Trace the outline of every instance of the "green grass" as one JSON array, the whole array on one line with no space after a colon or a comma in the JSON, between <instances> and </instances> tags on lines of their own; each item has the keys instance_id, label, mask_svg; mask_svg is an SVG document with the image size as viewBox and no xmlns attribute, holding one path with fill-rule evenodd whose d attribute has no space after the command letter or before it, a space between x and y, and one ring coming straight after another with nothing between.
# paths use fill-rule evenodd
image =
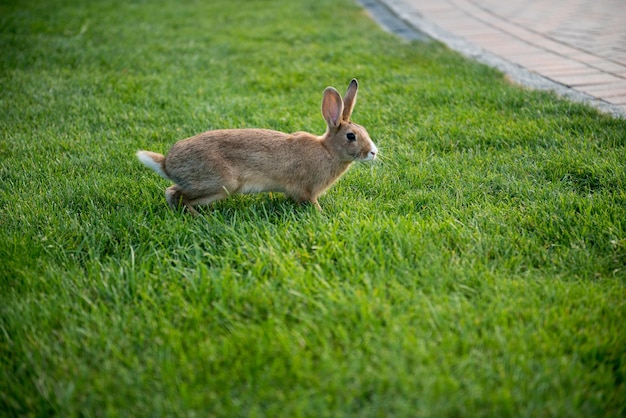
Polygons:
<instances>
[{"instance_id":1,"label":"green grass","mask_svg":"<svg viewBox=\"0 0 626 418\"><path fill-rule=\"evenodd\" d=\"M500 73L464 59L437 44L404 43L382 31L350 0L282 1L26 1L0 3L0 416L88 416L481 417L619 417L626 413L626 121L612 119L586 107L507 84ZM331 84L343 91L353 76L362 84L353 120L367 127L382 154L375 164L354 165L320 200L323 214L308 206L297 206L280 194L237 196L203 209L198 219L168 210L162 190L169 184L141 165L133 154L138 148L164 152L177 140L211 128L256 127L321 133L325 126L319 110L323 88Z\"/></svg>"}]
</instances>

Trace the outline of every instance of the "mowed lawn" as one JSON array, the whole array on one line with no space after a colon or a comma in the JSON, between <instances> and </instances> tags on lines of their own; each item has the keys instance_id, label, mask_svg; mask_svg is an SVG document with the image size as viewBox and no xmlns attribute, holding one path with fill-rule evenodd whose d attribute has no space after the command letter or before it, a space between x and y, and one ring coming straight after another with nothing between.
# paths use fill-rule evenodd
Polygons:
<instances>
[{"instance_id":1,"label":"mowed lawn","mask_svg":"<svg viewBox=\"0 0 626 418\"><path fill-rule=\"evenodd\" d=\"M74 1L68 0L24 0L0 2L0 416L116 417L618 417L626 415L626 122L550 95L510 85L500 73L463 58L437 43L407 43L380 30L357 4L349 0ZM163 191L171 184L140 164L134 154L139 148L165 153L175 141L209 129L255 127L322 134L326 126L319 110L324 87L333 85L343 92L354 76L361 85L352 120L366 127L381 153L374 163L356 164L320 199L321 214L309 205L298 206L279 193L235 196L201 209L198 218L168 210Z\"/></svg>"}]
</instances>

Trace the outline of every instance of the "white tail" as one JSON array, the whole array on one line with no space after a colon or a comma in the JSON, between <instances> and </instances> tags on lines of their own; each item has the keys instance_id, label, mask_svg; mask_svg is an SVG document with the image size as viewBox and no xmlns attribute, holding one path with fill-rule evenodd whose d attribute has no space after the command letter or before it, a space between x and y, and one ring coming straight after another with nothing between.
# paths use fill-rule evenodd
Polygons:
<instances>
[{"instance_id":1,"label":"white tail","mask_svg":"<svg viewBox=\"0 0 626 418\"><path fill-rule=\"evenodd\" d=\"M162 161L164 161L164 157L163 155L148 151L137 151L136 155L139 160L146 166L154 171L162 177L170 181L170 179L164 171L163 172Z\"/></svg>"}]
</instances>

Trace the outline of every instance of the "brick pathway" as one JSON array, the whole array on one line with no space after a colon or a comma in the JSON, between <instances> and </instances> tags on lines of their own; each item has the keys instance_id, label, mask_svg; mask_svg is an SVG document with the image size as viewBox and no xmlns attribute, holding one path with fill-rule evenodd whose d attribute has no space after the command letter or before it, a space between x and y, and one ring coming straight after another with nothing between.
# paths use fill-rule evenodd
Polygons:
<instances>
[{"instance_id":1,"label":"brick pathway","mask_svg":"<svg viewBox=\"0 0 626 418\"><path fill-rule=\"evenodd\" d=\"M613 108L626 114L626 1L621 0L400 0L380 0L403 19L419 23L417 28L432 36L430 32L447 33L472 45L560 84L610 104Z\"/></svg>"}]
</instances>

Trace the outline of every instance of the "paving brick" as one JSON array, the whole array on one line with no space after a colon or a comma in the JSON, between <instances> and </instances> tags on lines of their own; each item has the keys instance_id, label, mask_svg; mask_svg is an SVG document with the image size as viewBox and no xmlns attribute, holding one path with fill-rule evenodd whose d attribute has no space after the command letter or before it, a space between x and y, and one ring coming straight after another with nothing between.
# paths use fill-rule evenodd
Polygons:
<instances>
[{"instance_id":1,"label":"paving brick","mask_svg":"<svg viewBox=\"0 0 626 418\"><path fill-rule=\"evenodd\" d=\"M570 68L577 69L585 68L584 69L591 67L581 63L567 59L563 58L564 59L555 60L551 62L527 63L524 65L528 69L542 73L547 70L562 70Z\"/></svg>"},{"instance_id":2,"label":"paving brick","mask_svg":"<svg viewBox=\"0 0 626 418\"><path fill-rule=\"evenodd\" d=\"M546 66L551 65L551 66L560 65L563 61L563 57L546 51L542 51L538 53L530 55L509 56L521 65L542 65Z\"/></svg>"},{"instance_id":3,"label":"paving brick","mask_svg":"<svg viewBox=\"0 0 626 418\"><path fill-rule=\"evenodd\" d=\"M595 95L603 97L612 97L626 95L626 82L622 83L611 83L594 85L582 86L581 85L580 90L589 94Z\"/></svg>"},{"instance_id":4,"label":"paving brick","mask_svg":"<svg viewBox=\"0 0 626 418\"><path fill-rule=\"evenodd\" d=\"M584 76L596 74L599 72L593 68L584 66L578 67L557 67L550 69L544 69L540 72L544 75L549 77L556 76Z\"/></svg>"},{"instance_id":5,"label":"paving brick","mask_svg":"<svg viewBox=\"0 0 626 418\"><path fill-rule=\"evenodd\" d=\"M597 73L586 75L562 75L549 77L552 79L565 85L574 87L579 86L593 85L602 84L606 84L617 81L620 79L610 74L608 74L601 72L595 72Z\"/></svg>"},{"instance_id":6,"label":"paving brick","mask_svg":"<svg viewBox=\"0 0 626 418\"><path fill-rule=\"evenodd\" d=\"M622 96L618 98L609 98L605 100L608 101L610 103L624 107L626 110L626 96Z\"/></svg>"}]
</instances>

